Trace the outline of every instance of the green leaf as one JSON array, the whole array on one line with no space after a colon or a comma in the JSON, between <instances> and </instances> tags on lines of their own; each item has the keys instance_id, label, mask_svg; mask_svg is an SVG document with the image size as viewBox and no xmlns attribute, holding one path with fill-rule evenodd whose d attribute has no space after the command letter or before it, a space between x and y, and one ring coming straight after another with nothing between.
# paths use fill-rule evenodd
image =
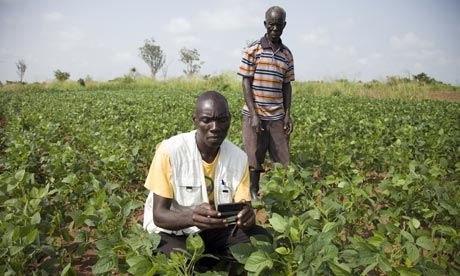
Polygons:
<instances>
[{"instance_id":1,"label":"green leaf","mask_svg":"<svg viewBox=\"0 0 460 276\"><path fill-rule=\"evenodd\" d=\"M70 263L68 264L67 264L63 270L62 269L61 276L77 276L77 274L75 270L71 265L71 263Z\"/></svg>"},{"instance_id":2,"label":"green leaf","mask_svg":"<svg viewBox=\"0 0 460 276\"><path fill-rule=\"evenodd\" d=\"M336 263L332 261L328 261L327 263L329 267L336 276L352 276L352 274L350 272L350 268L348 265L341 263L343 264Z\"/></svg>"},{"instance_id":3,"label":"green leaf","mask_svg":"<svg viewBox=\"0 0 460 276\"><path fill-rule=\"evenodd\" d=\"M433 250L435 249L435 245L433 241L429 238L425 236L420 236L422 237L417 238L416 244L421 247L427 250Z\"/></svg>"},{"instance_id":4,"label":"green leaf","mask_svg":"<svg viewBox=\"0 0 460 276\"><path fill-rule=\"evenodd\" d=\"M133 210L139 207L143 206L143 203L142 203L138 201L133 201L133 200L123 205L122 211L124 216L127 217L131 212L131 210Z\"/></svg>"},{"instance_id":5,"label":"green leaf","mask_svg":"<svg viewBox=\"0 0 460 276\"><path fill-rule=\"evenodd\" d=\"M368 237L367 242L377 248L379 248L381 245L385 240L383 237L379 236L374 236L369 238ZM374 235L376 233L375 231Z\"/></svg>"},{"instance_id":6,"label":"green leaf","mask_svg":"<svg viewBox=\"0 0 460 276\"><path fill-rule=\"evenodd\" d=\"M319 220L321 217L321 212L317 209L315 208L306 212L311 218L315 220Z\"/></svg>"},{"instance_id":7,"label":"green leaf","mask_svg":"<svg viewBox=\"0 0 460 276\"><path fill-rule=\"evenodd\" d=\"M34 229L31 231L25 236L24 240L25 244L30 245L28 244L32 244L35 240L39 233L37 229Z\"/></svg>"},{"instance_id":8,"label":"green leaf","mask_svg":"<svg viewBox=\"0 0 460 276\"><path fill-rule=\"evenodd\" d=\"M414 242L414 239L412 235L406 231L405 230L401 230L400 232L403 237L407 240L412 243Z\"/></svg>"},{"instance_id":9,"label":"green leaf","mask_svg":"<svg viewBox=\"0 0 460 276\"><path fill-rule=\"evenodd\" d=\"M289 233L291 238L293 242L295 242L299 241L299 231L296 229L292 227L289 229Z\"/></svg>"},{"instance_id":10,"label":"green leaf","mask_svg":"<svg viewBox=\"0 0 460 276\"><path fill-rule=\"evenodd\" d=\"M63 179L62 182L68 184L72 183L73 181L76 177L76 175L72 173L73 174L70 174Z\"/></svg>"},{"instance_id":11,"label":"green leaf","mask_svg":"<svg viewBox=\"0 0 460 276\"><path fill-rule=\"evenodd\" d=\"M36 212L31 218L31 224L33 225L38 224L42 221L41 220L40 212Z\"/></svg>"},{"instance_id":12,"label":"green leaf","mask_svg":"<svg viewBox=\"0 0 460 276\"><path fill-rule=\"evenodd\" d=\"M92 267L92 272L95 274L99 274L106 273L110 271L114 268L115 268L115 264L111 256L107 257L105 257L99 258L99 259L96 264Z\"/></svg>"},{"instance_id":13,"label":"green leaf","mask_svg":"<svg viewBox=\"0 0 460 276\"><path fill-rule=\"evenodd\" d=\"M420 227L420 221L415 218L412 218L411 221L414 227L417 229Z\"/></svg>"},{"instance_id":14,"label":"green leaf","mask_svg":"<svg viewBox=\"0 0 460 276\"><path fill-rule=\"evenodd\" d=\"M153 268L155 273L158 268L158 267L153 265L149 260L142 256L135 256L133 257L127 258L126 262L128 263L129 267L128 272L133 275L147 275L152 272Z\"/></svg>"},{"instance_id":15,"label":"green leaf","mask_svg":"<svg viewBox=\"0 0 460 276\"><path fill-rule=\"evenodd\" d=\"M25 174L25 170L20 170L18 171L17 171L15 175L15 179L20 182L21 181L23 180Z\"/></svg>"},{"instance_id":16,"label":"green leaf","mask_svg":"<svg viewBox=\"0 0 460 276\"><path fill-rule=\"evenodd\" d=\"M282 216L276 213L275 212L269 220L270 223L275 231L283 234L287 227L287 223Z\"/></svg>"},{"instance_id":17,"label":"green leaf","mask_svg":"<svg viewBox=\"0 0 460 276\"><path fill-rule=\"evenodd\" d=\"M68 231L68 230L63 228L62 230L61 228L61 235L64 240L68 242L72 241L72 238Z\"/></svg>"},{"instance_id":18,"label":"green leaf","mask_svg":"<svg viewBox=\"0 0 460 276\"><path fill-rule=\"evenodd\" d=\"M200 255L203 254L204 250L205 250L204 243L200 235L189 235L186 240L187 250L192 254L194 254L196 251L196 254Z\"/></svg>"},{"instance_id":19,"label":"green leaf","mask_svg":"<svg viewBox=\"0 0 460 276\"><path fill-rule=\"evenodd\" d=\"M230 248L230 250L232 254L237 261L242 264L245 264L250 255L256 250L249 244L245 243L240 243L238 244L232 245Z\"/></svg>"},{"instance_id":20,"label":"green leaf","mask_svg":"<svg viewBox=\"0 0 460 276\"><path fill-rule=\"evenodd\" d=\"M10 246L8 247L9 251L9 255L13 256L17 254L23 250L25 246Z\"/></svg>"},{"instance_id":21,"label":"green leaf","mask_svg":"<svg viewBox=\"0 0 460 276\"><path fill-rule=\"evenodd\" d=\"M139 151L139 147L137 146L136 146L132 149L131 154L135 156L137 155Z\"/></svg>"},{"instance_id":22,"label":"green leaf","mask_svg":"<svg viewBox=\"0 0 460 276\"><path fill-rule=\"evenodd\" d=\"M287 248L283 246L276 248L275 250L278 254L283 255L288 255L290 252L291 251Z\"/></svg>"},{"instance_id":23,"label":"green leaf","mask_svg":"<svg viewBox=\"0 0 460 276\"><path fill-rule=\"evenodd\" d=\"M273 261L269 255L264 252L260 251L257 251L252 253L246 262L246 263L244 267L247 271L255 273L255 275L259 275L264 269L271 269L273 266Z\"/></svg>"},{"instance_id":24,"label":"green leaf","mask_svg":"<svg viewBox=\"0 0 460 276\"><path fill-rule=\"evenodd\" d=\"M322 230L322 232L326 233L327 232L334 230L338 225L338 223L336 222L327 222L324 226Z\"/></svg>"},{"instance_id":25,"label":"green leaf","mask_svg":"<svg viewBox=\"0 0 460 276\"><path fill-rule=\"evenodd\" d=\"M423 274L415 268L405 267L399 266L401 267L396 267L396 271L402 276L419 276Z\"/></svg>"},{"instance_id":26,"label":"green leaf","mask_svg":"<svg viewBox=\"0 0 460 276\"><path fill-rule=\"evenodd\" d=\"M406 242L405 245L406 250L407 254L408 257L411 262L416 263L418 260L420 256L420 254L419 250L414 244L410 242Z\"/></svg>"},{"instance_id":27,"label":"green leaf","mask_svg":"<svg viewBox=\"0 0 460 276\"><path fill-rule=\"evenodd\" d=\"M114 245L109 241L105 239L101 240L95 241L96 247L99 251L110 250L112 249Z\"/></svg>"},{"instance_id":28,"label":"green leaf","mask_svg":"<svg viewBox=\"0 0 460 276\"><path fill-rule=\"evenodd\" d=\"M363 272L359 275L363 276L368 275L369 272L375 268L378 264L378 262L374 262L370 264L363 270Z\"/></svg>"},{"instance_id":29,"label":"green leaf","mask_svg":"<svg viewBox=\"0 0 460 276\"><path fill-rule=\"evenodd\" d=\"M334 259L338 257L338 252L339 252L336 246L331 244L327 244L329 245L325 245L320 251L320 252L323 256L322 259L325 260L330 260Z\"/></svg>"}]
</instances>

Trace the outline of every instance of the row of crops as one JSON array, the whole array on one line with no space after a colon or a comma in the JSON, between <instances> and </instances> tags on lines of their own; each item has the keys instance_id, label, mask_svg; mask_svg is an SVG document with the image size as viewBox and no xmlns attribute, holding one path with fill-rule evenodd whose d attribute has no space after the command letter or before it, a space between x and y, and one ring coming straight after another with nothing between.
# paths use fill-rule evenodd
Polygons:
<instances>
[{"instance_id":1,"label":"row of crops","mask_svg":"<svg viewBox=\"0 0 460 276\"><path fill-rule=\"evenodd\" d=\"M460 104L436 101L379 100L313 96L297 92L292 99L295 128L291 140L292 165L287 168L275 166L263 176L261 190L265 194L257 208L264 208L268 218L265 226L273 232L275 243L254 239L252 244L233 247L234 254L249 274L300 275L460 275ZM95 251L98 258L91 273L103 275L114 273L140 275L191 273L190 269L202 249L199 241L191 240L189 253L169 260L160 255L152 256L152 250L159 244L158 236L145 233L136 219L141 212L146 194L143 184L156 144L169 136L192 129L191 115L196 97L202 91L159 87L154 89L103 91L1 93L0 101L0 275L77 275L78 261L90 251ZM240 92L225 92L233 117L228 139L241 146L241 108L244 102Z\"/></svg>"}]
</instances>

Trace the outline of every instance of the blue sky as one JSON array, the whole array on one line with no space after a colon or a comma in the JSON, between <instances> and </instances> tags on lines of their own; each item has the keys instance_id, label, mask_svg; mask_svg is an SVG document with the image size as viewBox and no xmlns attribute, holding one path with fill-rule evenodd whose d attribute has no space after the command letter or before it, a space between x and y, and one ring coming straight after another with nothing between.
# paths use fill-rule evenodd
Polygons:
<instances>
[{"instance_id":1,"label":"blue sky","mask_svg":"<svg viewBox=\"0 0 460 276\"><path fill-rule=\"evenodd\" d=\"M282 39L294 54L297 81L347 79L355 81L385 80L386 76L408 77L423 72L441 81L460 86L460 0L366 0L285 1L239 0L150 1L66 0L0 0L0 81L18 80L15 63L20 59L24 59L28 67L24 78L28 82L53 80L56 69L69 72L73 81L90 75L93 79L104 81L125 75L134 66L141 74L149 75L149 69L139 56L139 50L145 39L154 38L167 55L167 68L158 74L157 78L181 76L184 66L179 60L179 50L184 47L197 49L203 62L201 74L219 74L223 72L236 72L241 58L241 51L248 41L261 37L264 33L263 19L266 9L273 5L283 6L287 13L287 24Z\"/></svg>"}]
</instances>

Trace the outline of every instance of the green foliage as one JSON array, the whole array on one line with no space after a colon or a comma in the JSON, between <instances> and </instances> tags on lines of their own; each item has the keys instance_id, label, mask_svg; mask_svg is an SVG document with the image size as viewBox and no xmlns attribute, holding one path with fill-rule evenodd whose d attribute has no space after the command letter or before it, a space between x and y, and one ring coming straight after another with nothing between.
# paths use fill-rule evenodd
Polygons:
<instances>
[{"instance_id":1,"label":"green foliage","mask_svg":"<svg viewBox=\"0 0 460 276\"><path fill-rule=\"evenodd\" d=\"M459 212L460 146L459 103L437 101L377 100L350 97L355 84L341 81L333 87L343 93L338 97L316 96L311 93L295 93L292 104L295 129L291 138L292 164L285 168L276 164L262 177L261 190L264 194L261 204L269 216L266 225L274 235L274 242L256 238L247 245L239 245L231 249L249 275L365 275L369 273L392 275L458 275L460 264ZM208 89L222 90L228 100L233 119L228 139L241 146L241 109L244 103L239 84L230 77L210 78L204 80L175 79L165 83L140 78L129 84L114 82L104 84L88 82L83 89L77 82L25 85L19 93L0 92L0 274L19 275L75 274L75 262L89 250L96 250L98 259L92 273L103 275L113 271L137 275L168 274L193 275L198 260L203 257L200 241L195 237L190 238L188 250L168 259L163 254L153 255L152 250L158 246L159 236L142 231L138 220L146 195L143 183L157 143L166 138L193 128L190 118L197 95ZM297 86L314 92L321 84L308 83Z\"/></svg>"},{"instance_id":2,"label":"green foliage","mask_svg":"<svg viewBox=\"0 0 460 276\"><path fill-rule=\"evenodd\" d=\"M70 73L66 72L62 72L61 70L57 70L54 72L56 80L61 81L65 81L69 79L70 75Z\"/></svg>"},{"instance_id":3,"label":"green foliage","mask_svg":"<svg viewBox=\"0 0 460 276\"><path fill-rule=\"evenodd\" d=\"M81 78L77 80L77 81L80 85L84 87L86 84L85 85L85 80Z\"/></svg>"},{"instance_id":4,"label":"green foliage","mask_svg":"<svg viewBox=\"0 0 460 276\"><path fill-rule=\"evenodd\" d=\"M257 260L264 253L265 259L262 271L277 275L364 275L370 274L401 275L457 275L460 271L460 220L458 214L460 193L458 189L460 174L459 105L428 101L360 100L340 97L298 97L292 102L298 113L292 116L299 119L291 140L293 164L286 167L276 164L263 178L261 183L262 205L268 215L269 226L273 229L275 241L271 246L252 244L251 249L238 247L239 259L245 265ZM255 276L259 274L260 270L252 270Z\"/></svg>"},{"instance_id":5,"label":"green foliage","mask_svg":"<svg viewBox=\"0 0 460 276\"><path fill-rule=\"evenodd\" d=\"M429 77L427 74L422 72L423 73L420 73L412 76L415 81L427 84L430 84L438 82L433 78Z\"/></svg>"},{"instance_id":6,"label":"green foliage","mask_svg":"<svg viewBox=\"0 0 460 276\"><path fill-rule=\"evenodd\" d=\"M199 54L197 49L189 49L185 47L183 47L180 51L180 61L184 63L187 67L183 71L187 76L191 76L197 74L201 68L201 65L205 63L204 62L200 62L200 54Z\"/></svg>"}]
</instances>

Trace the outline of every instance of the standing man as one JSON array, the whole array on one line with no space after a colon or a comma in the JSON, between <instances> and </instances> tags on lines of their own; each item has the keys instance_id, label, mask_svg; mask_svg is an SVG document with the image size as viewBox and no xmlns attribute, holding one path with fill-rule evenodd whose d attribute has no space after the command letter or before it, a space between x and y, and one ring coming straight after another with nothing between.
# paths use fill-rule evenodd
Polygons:
<instances>
[{"instance_id":1,"label":"standing man","mask_svg":"<svg viewBox=\"0 0 460 276\"><path fill-rule=\"evenodd\" d=\"M145 186L150 192L145 204L144 215L144 228L149 232L157 232L161 237L161 241L157 251L162 252L168 256L178 248L186 249L186 239L189 234L199 234L203 239L205 246L205 253L213 254L227 258L233 258L229 249L231 245L250 242L249 237L258 234L270 235L265 229L255 224L255 215L250 202L248 167L246 154L239 148L226 139L231 119L227 101L224 96L214 91L208 91L198 98L192 118L196 130L174 136L161 142L157 147L146 181ZM224 217L217 209L218 204L236 202L244 202L244 208L237 214L236 225Z\"/></svg>"},{"instance_id":2,"label":"standing man","mask_svg":"<svg viewBox=\"0 0 460 276\"><path fill-rule=\"evenodd\" d=\"M293 128L293 122L291 116L291 81L294 81L294 68L292 52L281 42L281 36L286 24L286 13L282 7L274 6L266 10L264 25L267 33L259 40L250 45L244 52L238 74L243 77L243 87L245 103L243 110L242 129L243 143L248 157L249 167L251 199L256 200L258 195L260 173L264 171L263 166L267 149L272 161L284 164L289 162L289 138Z\"/></svg>"}]
</instances>

